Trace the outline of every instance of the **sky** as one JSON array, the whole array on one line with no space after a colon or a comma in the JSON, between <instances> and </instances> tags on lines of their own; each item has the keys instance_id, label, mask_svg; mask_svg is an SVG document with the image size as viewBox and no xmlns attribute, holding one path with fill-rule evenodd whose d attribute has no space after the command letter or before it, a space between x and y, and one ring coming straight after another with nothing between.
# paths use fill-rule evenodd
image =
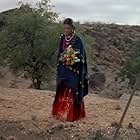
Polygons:
<instances>
[{"instance_id":1,"label":"sky","mask_svg":"<svg viewBox=\"0 0 140 140\"><path fill-rule=\"evenodd\" d=\"M54 10L58 13L59 13L60 17L68 17L72 18L76 21L87 22L99 22L112 23L125 24L136 25L140 25L140 7L139 9L140 4L140 0L51 0L51 3L55 6ZM9 10L7 9L15 8L19 0L0 0L0 11ZM34 3L39 0L21 0L24 2Z\"/></svg>"}]
</instances>

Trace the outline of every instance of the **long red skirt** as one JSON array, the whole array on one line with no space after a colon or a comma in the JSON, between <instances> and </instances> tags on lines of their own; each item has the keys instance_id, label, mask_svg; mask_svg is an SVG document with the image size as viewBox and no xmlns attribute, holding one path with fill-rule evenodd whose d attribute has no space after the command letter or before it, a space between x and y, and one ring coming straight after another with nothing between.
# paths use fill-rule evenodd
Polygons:
<instances>
[{"instance_id":1,"label":"long red skirt","mask_svg":"<svg viewBox=\"0 0 140 140\"><path fill-rule=\"evenodd\" d=\"M75 99L76 93L71 89L67 87L69 86L63 85L62 85L58 87L53 105L52 114L56 119L69 121L72 122L80 119L85 117L85 112L84 101L83 101L80 103L82 104L77 106L75 103Z\"/></svg>"}]
</instances>

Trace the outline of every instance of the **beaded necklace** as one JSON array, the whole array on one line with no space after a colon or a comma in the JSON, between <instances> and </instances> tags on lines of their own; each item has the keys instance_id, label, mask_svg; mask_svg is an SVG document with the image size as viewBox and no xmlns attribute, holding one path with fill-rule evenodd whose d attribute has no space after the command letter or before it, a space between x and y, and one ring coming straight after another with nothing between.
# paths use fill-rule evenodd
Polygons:
<instances>
[{"instance_id":1,"label":"beaded necklace","mask_svg":"<svg viewBox=\"0 0 140 140\"><path fill-rule=\"evenodd\" d=\"M75 34L74 32L71 36L66 36L65 34L65 37L66 45L70 44L69 43L73 38Z\"/></svg>"}]
</instances>

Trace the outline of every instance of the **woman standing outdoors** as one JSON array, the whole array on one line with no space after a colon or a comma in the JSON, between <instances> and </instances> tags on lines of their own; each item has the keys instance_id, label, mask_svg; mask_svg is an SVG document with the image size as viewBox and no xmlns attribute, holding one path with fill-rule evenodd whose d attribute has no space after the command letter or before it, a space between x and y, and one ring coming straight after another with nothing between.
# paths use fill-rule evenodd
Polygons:
<instances>
[{"instance_id":1,"label":"woman standing outdoors","mask_svg":"<svg viewBox=\"0 0 140 140\"><path fill-rule=\"evenodd\" d=\"M68 18L63 22L64 33L61 35L59 44L58 48L58 52L57 59L58 60L57 67L57 81L56 94L55 99L53 104L52 115L57 119L69 121L75 121L85 117L85 109L83 97L87 95L88 93L88 81L87 74L88 76L87 69L87 65L85 49L83 45L82 41L79 36L75 33L75 27L72 19Z\"/></svg>"}]
</instances>

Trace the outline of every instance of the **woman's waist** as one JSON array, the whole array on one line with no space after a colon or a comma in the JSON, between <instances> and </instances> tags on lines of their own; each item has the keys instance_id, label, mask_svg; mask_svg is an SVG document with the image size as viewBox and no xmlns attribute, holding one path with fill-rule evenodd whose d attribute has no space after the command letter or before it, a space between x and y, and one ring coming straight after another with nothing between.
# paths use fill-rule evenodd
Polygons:
<instances>
[{"instance_id":1,"label":"woman's waist","mask_svg":"<svg viewBox=\"0 0 140 140\"><path fill-rule=\"evenodd\" d=\"M73 75L71 74L76 75L78 76L79 74L80 68L79 70L79 65L67 65L63 63L60 63L58 66L57 70L59 70L56 72L61 73L65 75L68 75L70 74Z\"/></svg>"}]
</instances>

